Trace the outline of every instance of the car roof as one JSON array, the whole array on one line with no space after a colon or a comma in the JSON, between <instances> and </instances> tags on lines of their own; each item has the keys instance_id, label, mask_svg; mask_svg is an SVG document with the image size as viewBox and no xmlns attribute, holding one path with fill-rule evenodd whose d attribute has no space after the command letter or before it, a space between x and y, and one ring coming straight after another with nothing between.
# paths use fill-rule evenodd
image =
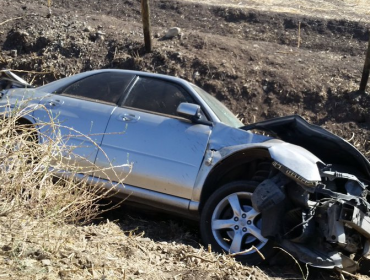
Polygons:
<instances>
[{"instance_id":1,"label":"car roof","mask_svg":"<svg viewBox=\"0 0 370 280\"><path fill-rule=\"evenodd\" d=\"M167 75L153 73L147 72L130 70L116 69L98 69L100 70L95 70L84 72L68 77L60 79L45 85L38 88L38 90L51 93L66 85L87 77L98 74L103 73L123 73L145 77L151 78L155 78L164 80L179 84L181 84L186 87L189 87L189 82L186 81L180 78Z\"/></svg>"}]
</instances>

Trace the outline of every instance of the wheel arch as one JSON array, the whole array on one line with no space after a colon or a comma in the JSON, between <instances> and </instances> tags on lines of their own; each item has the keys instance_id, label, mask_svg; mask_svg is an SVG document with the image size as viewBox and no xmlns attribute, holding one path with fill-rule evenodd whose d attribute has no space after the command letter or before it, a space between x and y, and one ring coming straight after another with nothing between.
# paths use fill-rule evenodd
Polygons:
<instances>
[{"instance_id":1,"label":"wheel arch","mask_svg":"<svg viewBox=\"0 0 370 280\"><path fill-rule=\"evenodd\" d=\"M244 148L237 147L230 147L221 152L226 156L218 161L215 165L208 173L200 191L198 211L201 212L205 202L212 192L224 184L236 180L253 180L253 174L258 169L252 166L260 160L267 160L276 162L277 169L283 172L292 179L308 186L314 186L322 179L318 167L318 163L324 164L322 161L309 151L299 146L276 139L273 139L268 141L251 146L244 146Z\"/></svg>"},{"instance_id":2,"label":"wheel arch","mask_svg":"<svg viewBox=\"0 0 370 280\"><path fill-rule=\"evenodd\" d=\"M24 117L20 117L22 118L17 119L15 123L16 126L23 126L27 128L27 127L31 129L36 129L36 126L34 122L28 118ZM33 132L32 133L33 136L34 134L36 142L40 141L39 140L39 136L37 131L36 130Z\"/></svg>"},{"instance_id":3,"label":"wheel arch","mask_svg":"<svg viewBox=\"0 0 370 280\"><path fill-rule=\"evenodd\" d=\"M34 126L34 123L30 120L28 118L22 117L16 120L16 125L30 125Z\"/></svg>"},{"instance_id":4,"label":"wheel arch","mask_svg":"<svg viewBox=\"0 0 370 280\"><path fill-rule=\"evenodd\" d=\"M259 164L268 162L271 166L271 157L267 148L255 148L251 149L244 149L232 154L218 162L208 174L203 186L200 197L199 212L201 212L209 196L222 186L232 181L239 180L252 180L258 167Z\"/></svg>"}]
</instances>

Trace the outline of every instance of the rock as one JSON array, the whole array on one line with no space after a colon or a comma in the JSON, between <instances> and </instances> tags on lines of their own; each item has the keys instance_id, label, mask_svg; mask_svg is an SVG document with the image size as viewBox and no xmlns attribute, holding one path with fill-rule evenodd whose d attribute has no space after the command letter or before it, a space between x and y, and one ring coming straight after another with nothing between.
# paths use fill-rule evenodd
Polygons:
<instances>
[{"instance_id":1,"label":"rock","mask_svg":"<svg viewBox=\"0 0 370 280\"><path fill-rule=\"evenodd\" d=\"M101 31L97 31L95 35L95 42L103 42L105 39L104 35L106 34Z\"/></svg>"},{"instance_id":2,"label":"rock","mask_svg":"<svg viewBox=\"0 0 370 280\"><path fill-rule=\"evenodd\" d=\"M11 250L12 248L12 247L8 245L5 245L1 247L1 251L2 250L6 252Z\"/></svg>"},{"instance_id":3,"label":"rock","mask_svg":"<svg viewBox=\"0 0 370 280\"><path fill-rule=\"evenodd\" d=\"M135 275L139 275L144 273L144 271L142 270L138 270L133 274Z\"/></svg>"},{"instance_id":4,"label":"rock","mask_svg":"<svg viewBox=\"0 0 370 280\"><path fill-rule=\"evenodd\" d=\"M25 266L26 267L33 267L37 261L38 260L30 259L25 259L21 261L21 265Z\"/></svg>"},{"instance_id":5,"label":"rock","mask_svg":"<svg viewBox=\"0 0 370 280\"><path fill-rule=\"evenodd\" d=\"M45 266L51 266L52 262L51 264L51 260L47 259L43 259L42 261L41 259L41 263Z\"/></svg>"},{"instance_id":6,"label":"rock","mask_svg":"<svg viewBox=\"0 0 370 280\"><path fill-rule=\"evenodd\" d=\"M93 30L94 29L90 26L86 26L83 30L85 32L92 32Z\"/></svg>"},{"instance_id":7,"label":"rock","mask_svg":"<svg viewBox=\"0 0 370 280\"><path fill-rule=\"evenodd\" d=\"M177 27L173 27L169 29L165 35L164 38L169 39L171 39L179 35L181 31L181 29Z\"/></svg>"},{"instance_id":8,"label":"rock","mask_svg":"<svg viewBox=\"0 0 370 280\"><path fill-rule=\"evenodd\" d=\"M105 39L106 38L102 35L97 35L96 38L96 42L103 42Z\"/></svg>"}]
</instances>

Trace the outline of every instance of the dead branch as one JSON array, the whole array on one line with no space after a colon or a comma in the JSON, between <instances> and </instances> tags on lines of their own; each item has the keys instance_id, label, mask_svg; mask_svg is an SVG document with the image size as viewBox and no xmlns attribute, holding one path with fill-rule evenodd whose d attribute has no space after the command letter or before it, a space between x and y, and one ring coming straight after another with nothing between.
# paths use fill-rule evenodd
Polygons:
<instances>
[{"instance_id":1,"label":"dead branch","mask_svg":"<svg viewBox=\"0 0 370 280\"><path fill-rule=\"evenodd\" d=\"M189 258L190 257L192 257L197 258L203 260L203 261L213 263L217 261L213 260L209 260L204 258L197 255L192 254L189 254L185 256Z\"/></svg>"},{"instance_id":2,"label":"dead branch","mask_svg":"<svg viewBox=\"0 0 370 280\"><path fill-rule=\"evenodd\" d=\"M244 254L250 252L254 250L260 255L263 260L265 260L265 258L263 254L253 245L252 247L246 250L239 252L231 254L228 255L232 257Z\"/></svg>"},{"instance_id":3,"label":"dead branch","mask_svg":"<svg viewBox=\"0 0 370 280\"><path fill-rule=\"evenodd\" d=\"M18 17L14 18L11 18L0 23L0 26L8 22L19 19L22 19L24 17Z\"/></svg>"}]
</instances>

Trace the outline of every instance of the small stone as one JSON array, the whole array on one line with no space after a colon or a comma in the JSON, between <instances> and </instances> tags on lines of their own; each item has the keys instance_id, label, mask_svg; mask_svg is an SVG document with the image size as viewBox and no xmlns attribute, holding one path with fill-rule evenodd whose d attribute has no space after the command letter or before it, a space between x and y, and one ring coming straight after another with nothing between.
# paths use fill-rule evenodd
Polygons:
<instances>
[{"instance_id":1,"label":"small stone","mask_svg":"<svg viewBox=\"0 0 370 280\"><path fill-rule=\"evenodd\" d=\"M4 251L9 251L13 248L12 247L8 245L5 245L0 248Z\"/></svg>"},{"instance_id":2,"label":"small stone","mask_svg":"<svg viewBox=\"0 0 370 280\"><path fill-rule=\"evenodd\" d=\"M178 27L173 27L169 29L165 35L164 38L169 39L174 38L174 37L179 35L181 31L182 30Z\"/></svg>"},{"instance_id":3,"label":"small stone","mask_svg":"<svg viewBox=\"0 0 370 280\"><path fill-rule=\"evenodd\" d=\"M38 260L30 259L26 259L22 261L21 260L21 264L26 267L33 267L37 261Z\"/></svg>"},{"instance_id":4,"label":"small stone","mask_svg":"<svg viewBox=\"0 0 370 280\"><path fill-rule=\"evenodd\" d=\"M139 275L144 273L144 271L142 270L138 270L133 274L135 275Z\"/></svg>"},{"instance_id":5,"label":"small stone","mask_svg":"<svg viewBox=\"0 0 370 280\"><path fill-rule=\"evenodd\" d=\"M29 35L29 33L23 30L21 30L20 32L19 30L19 34L25 37L28 37Z\"/></svg>"},{"instance_id":6,"label":"small stone","mask_svg":"<svg viewBox=\"0 0 370 280\"><path fill-rule=\"evenodd\" d=\"M42 261L41 259L41 263L45 266L51 266L51 260L47 259L43 259Z\"/></svg>"},{"instance_id":7,"label":"small stone","mask_svg":"<svg viewBox=\"0 0 370 280\"><path fill-rule=\"evenodd\" d=\"M93 30L94 29L90 26L86 26L83 30L85 32L92 32Z\"/></svg>"},{"instance_id":8,"label":"small stone","mask_svg":"<svg viewBox=\"0 0 370 280\"><path fill-rule=\"evenodd\" d=\"M105 39L106 38L102 35L97 33L96 38L96 40L94 41L99 42L103 42Z\"/></svg>"}]
</instances>

